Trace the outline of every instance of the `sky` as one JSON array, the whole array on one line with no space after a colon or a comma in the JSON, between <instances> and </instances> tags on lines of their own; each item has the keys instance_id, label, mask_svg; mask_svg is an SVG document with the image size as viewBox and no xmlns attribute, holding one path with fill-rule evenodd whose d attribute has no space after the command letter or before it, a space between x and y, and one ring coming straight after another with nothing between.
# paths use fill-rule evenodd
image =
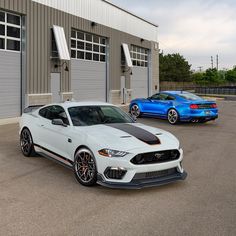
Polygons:
<instances>
[{"instance_id":1,"label":"sky","mask_svg":"<svg viewBox=\"0 0 236 236\"><path fill-rule=\"evenodd\" d=\"M204 70L211 67L211 56L213 56L214 67L216 67L216 55L219 54L219 69L231 69L236 63L236 0L153 0L109 0L112 2L158 25L159 26L158 35L158 39L161 51L163 50L164 54L171 53L179 53L185 57L192 66L192 69L198 71L200 66Z\"/></svg>"}]
</instances>

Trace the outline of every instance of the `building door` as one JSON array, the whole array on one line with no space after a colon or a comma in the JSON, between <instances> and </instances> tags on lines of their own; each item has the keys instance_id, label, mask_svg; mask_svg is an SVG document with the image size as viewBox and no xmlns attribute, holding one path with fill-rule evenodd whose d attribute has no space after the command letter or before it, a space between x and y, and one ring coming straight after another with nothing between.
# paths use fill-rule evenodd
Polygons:
<instances>
[{"instance_id":1,"label":"building door","mask_svg":"<svg viewBox=\"0 0 236 236\"><path fill-rule=\"evenodd\" d=\"M132 96L133 99L138 98L147 98L148 96L148 68L140 67L134 67L132 70L131 82Z\"/></svg>"},{"instance_id":2,"label":"building door","mask_svg":"<svg viewBox=\"0 0 236 236\"><path fill-rule=\"evenodd\" d=\"M52 98L52 102L55 103L61 102L61 94L60 96L61 88L60 89L61 74L59 73L51 73L51 88Z\"/></svg>"},{"instance_id":3,"label":"building door","mask_svg":"<svg viewBox=\"0 0 236 236\"><path fill-rule=\"evenodd\" d=\"M131 81L132 97L133 99L138 98L144 98L148 97L149 77L149 70L148 68L149 64L148 53L149 55L149 50L147 49L132 45L131 48L131 52L133 64Z\"/></svg>"},{"instance_id":4,"label":"building door","mask_svg":"<svg viewBox=\"0 0 236 236\"><path fill-rule=\"evenodd\" d=\"M7 118L16 117L20 116L21 108L21 63L20 54L9 52L0 52L0 61L1 59L0 68L0 118Z\"/></svg>"},{"instance_id":5,"label":"building door","mask_svg":"<svg viewBox=\"0 0 236 236\"><path fill-rule=\"evenodd\" d=\"M107 53L107 42L106 38L100 36L94 35L87 33L72 30L71 41L71 89L73 93L73 98L78 101L85 101L83 100L92 101L106 101L107 93Z\"/></svg>"},{"instance_id":6,"label":"building door","mask_svg":"<svg viewBox=\"0 0 236 236\"><path fill-rule=\"evenodd\" d=\"M17 15L6 12L1 11L0 14L0 119L5 118L11 118L20 116L21 112L21 49L21 17Z\"/></svg>"}]
</instances>

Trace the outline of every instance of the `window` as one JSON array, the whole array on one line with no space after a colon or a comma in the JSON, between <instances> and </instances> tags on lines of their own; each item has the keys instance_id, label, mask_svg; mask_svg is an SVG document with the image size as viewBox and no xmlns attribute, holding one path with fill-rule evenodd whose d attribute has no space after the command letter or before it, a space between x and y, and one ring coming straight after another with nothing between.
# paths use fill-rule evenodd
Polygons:
<instances>
[{"instance_id":1,"label":"window","mask_svg":"<svg viewBox=\"0 0 236 236\"><path fill-rule=\"evenodd\" d=\"M17 51L21 51L21 17L17 15L11 14L4 12L0 12L0 49L2 50Z\"/></svg>"},{"instance_id":2,"label":"window","mask_svg":"<svg viewBox=\"0 0 236 236\"><path fill-rule=\"evenodd\" d=\"M143 48L133 45L131 45L131 57L133 64L133 66L146 67L148 67L148 49Z\"/></svg>"},{"instance_id":3,"label":"window","mask_svg":"<svg viewBox=\"0 0 236 236\"><path fill-rule=\"evenodd\" d=\"M4 12L0 12L0 20L1 22L5 22L5 13Z\"/></svg>"},{"instance_id":4,"label":"window","mask_svg":"<svg viewBox=\"0 0 236 236\"><path fill-rule=\"evenodd\" d=\"M10 40L7 40L7 50L20 51L20 41L12 40L8 39Z\"/></svg>"},{"instance_id":5,"label":"window","mask_svg":"<svg viewBox=\"0 0 236 236\"><path fill-rule=\"evenodd\" d=\"M21 25L21 21L20 16L9 14L7 14L7 22L11 24L18 25L20 26Z\"/></svg>"},{"instance_id":6,"label":"window","mask_svg":"<svg viewBox=\"0 0 236 236\"><path fill-rule=\"evenodd\" d=\"M155 94L149 98L153 99L151 100L163 100L161 101L170 100L175 100L175 97L164 93L157 93L159 94Z\"/></svg>"},{"instance_id":7,"label":"window","mask_svg":"<svg viewBox=\"0 0 236 236\"><path fill-rule=\"evenodd\" d=\"M60 119L65 123L63 124L69 125L69 123L65 110L60 106L51 106L47 107L40 109L39 114L41 116L44 118L49 119L47 120Z\"/></svg>"},{"instance_id":8,"label":"window","mask_svg":"<svg viewBox=\"0 0 236 236\"><path fill-rule=\"evenodd\" d=\"M71 57L75 59L90 60L100 62L105 62L106 60L106 38L91 34L82 32L80 31L72 30L71 33Z\"/></svg>"},{"instance_id":9,"label":"window","mask_svg":"<svg viewBox=\"0 0 236 236\"><path fill-rule=\"evenodd\" d=\"M86 126L109 123L133 123L132 119L124 112L119 108L111 106L79 106L75 107L72 107L68 109L72 122L74 126Z\"/></svg>"}]
</instances>

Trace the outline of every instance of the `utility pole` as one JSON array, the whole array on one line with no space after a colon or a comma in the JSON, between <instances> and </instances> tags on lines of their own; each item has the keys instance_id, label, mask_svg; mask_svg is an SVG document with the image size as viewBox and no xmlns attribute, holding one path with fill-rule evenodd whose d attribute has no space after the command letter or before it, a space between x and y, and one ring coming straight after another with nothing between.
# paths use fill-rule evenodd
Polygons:
<instances>
[{"instance_id":1,"label":"utility pole","mask_svg":"<svg viewBox=\"0 0 236 236\"><path fill-rule=\"evenodd\" d=\"M213 70L213 56L211 56L211 67Z\"/></svg>"},{"instance_id":2,"label":"utility pole","mask_svg":"<svg viewBox=\"0 0 236 236\"><path fill-rule=\"evenodd\" d=\"M204 67L200 66L198 67L196 68L198 68L200 72L202 72L202 68Z\"/></svg>"},{"instance_id":3,"label":"utility pole","mask_svg":"<svg viewBox=\"0 0 236 236\"><path fill-rule=\"evenodd\" d=\"M216 68L218 72L219 64L219 57L217 53L216 58Z\"/></svg>"}]
</instances>

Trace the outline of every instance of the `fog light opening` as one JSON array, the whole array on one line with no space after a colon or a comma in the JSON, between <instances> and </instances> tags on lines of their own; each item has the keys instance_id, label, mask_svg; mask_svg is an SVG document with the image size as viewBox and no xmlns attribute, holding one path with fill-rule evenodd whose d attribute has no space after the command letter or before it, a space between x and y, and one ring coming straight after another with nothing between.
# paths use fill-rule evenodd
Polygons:
<instances>
[{"instance_id":1,"label":"fog light opening","mask_svg":"<svg viewBox=\"0 0 236 236\"><path fill-rule=\"evenodd\" d=\"M105 178L112 179L122 179L126 173L128 171L124 168L120 167L109 167L105 170L104 175L107 177Z\"/></svg>"}]
</instances>

